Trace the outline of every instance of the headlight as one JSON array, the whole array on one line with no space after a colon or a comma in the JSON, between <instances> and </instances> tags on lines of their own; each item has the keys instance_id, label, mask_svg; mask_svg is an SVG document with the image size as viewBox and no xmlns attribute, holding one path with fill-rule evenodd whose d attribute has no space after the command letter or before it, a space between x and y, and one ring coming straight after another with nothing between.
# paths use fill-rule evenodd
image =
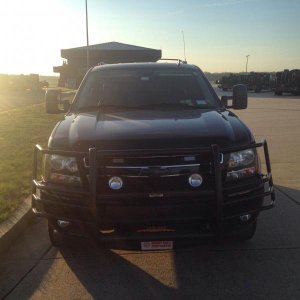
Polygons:
<instances>
[{"instance_id":1,"label":"headlight","mask_svg":"<svg viewBox=\"0 0 300 300\"><path fill-rule=\"evenodd\" d=\"M74 173L78 172L78 170L76 158L72 157L68 157L57 155L50 155L50 165L53 170L60 171L64 171L64 170L69 172Z\"/></svg>"},{"instance_id":2,"label":"headlight","mask_svg":"<svg viewBox=\"0 0 300 300\"><path fill-rule=\"evenodd\" d=\"M228 164L228 167L231 169L238 168L251 165L255 160L256 156L256 154L253 149L248 149L243 151L235 152L231 153L230 156Z\"/></svg>"},{"instance_id":3,"label":"headlight","mask_svg":"<svg viewBox=\"0 0 300 300\"><path fill-rule=\"evenodd\" d=\"M247 149L245 150L231 153L229 158L228 165L228 170L226 178L226 181L233 181L249 177L254 175L258 172L257 155L255 150L251 149Z\"/></svg>"},{"instance_id":4,"label":"headlight","mask_svg":"<svg viewBox=\"0 0 300 300\"><path fill-rule=\"evenodd\" d=\"M76 158L58 155L45 155L44 166L44 180L49 182L61 184L72 185L81 185L81 181L78 169L77 162Z\"/></svg>"}]
</instances>

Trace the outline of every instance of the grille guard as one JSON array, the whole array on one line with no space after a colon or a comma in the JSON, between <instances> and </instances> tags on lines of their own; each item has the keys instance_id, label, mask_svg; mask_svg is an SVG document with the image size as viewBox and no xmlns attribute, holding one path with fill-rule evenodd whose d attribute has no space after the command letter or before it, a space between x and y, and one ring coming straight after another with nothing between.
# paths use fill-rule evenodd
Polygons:
<instances>
[{"instance_id":1,"label":"grille guard","mask_svg":"<svg viewBox=\"0 0 300 300\"><path fill-rule=\"evenodd\" d=\"M38 154L53 154L80 158L89 157L89 191L80 191L80 195L85 196L88 200L86 206L76 206L88 211L92 217L91 222L85 222L81 220L68 220L74 222L87 223L96 229L98 224L97 191L96 187L97 177L97 155L130 155L134 154L143 155L159 153L170 153L174 154L179 153L200 153L204 151L210 151L212 155L212 167L214 183L215 188L211 190L197 191L197 195L208 196L213 196L215 201L215 213L214 220L216 227L216 235L219 236L222 232L222 221L238 217L240 214L228 216L223 216L223 211L226 206L241 203L256 198L262 198L267 196L271 196L271 200L269 204L263 205L257 209L243 212L243 214L251 214L273 208L275 204L275 194L271 170L268 147L266 140L261 141L263 142L241 146L222 148L222 154L240 151L252 148L256 148L263 147L267 173L268 174L262 175L262 185L268 182L268 190L251 196L247 195L245 196L241 195L239 199L224 202L222 175L220 156L221 154L219 145L215 144L205 148L171 149L164 149L146 150L142 149L114 151L116 150L98 150L95 148L90 148L88 152L67 151L44 149L37 144L34 149L33 171L32 186L32 211L38 216L42 216L51 219L60 217L54 216L38 210L36 206L37 202L42 202L37 193L37 189L48 191L61 191L69 193L71 196L76 194L78 197L78 193L66 188L56 188L50 187L37 180L38 158ZM70 204L63 204L69 206L74 207L77 205ZM186 192L183 192L186 196L190 195ZM195 191L189 193L195 195ZM171 198L173 193L169 193Z\"/></svg>"}]
</instances>

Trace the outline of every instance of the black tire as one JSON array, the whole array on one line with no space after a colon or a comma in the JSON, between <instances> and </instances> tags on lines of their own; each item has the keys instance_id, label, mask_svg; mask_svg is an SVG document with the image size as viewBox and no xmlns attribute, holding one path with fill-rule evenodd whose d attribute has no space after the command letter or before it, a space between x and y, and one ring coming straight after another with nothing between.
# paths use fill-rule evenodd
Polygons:
<instances>
[{"instance_id":1,"label":"black tire","mask_svg":"<svg viewBox=\"0 0 300 300\"><path fill-rule=\"evenodd\" d=\"M282 95L282 92L280 92L276 91L275 94L275 95L280 96Z\"/></svg>"},{"instance_id":2,"label":"black tire","mask_svg":"<svg viewBox=\"0 0 300 300\"><path fill-rule=\"evenodd\" d=\"M235 240L238 241L246 241L252 239L255 234L257 225L257 221L256 221L252 223L248 225L247 225L243 228L244 227L239 228L234 237Z\"/></svg>"},{"instance_id":3,"label":"black tire","mask_svg":"<svg viewBox=\"0 0 300 300\"><path fill-rule=\"evenodd\" d=\"M59 90L49 89L51 90L47 90L45 96L45 104L46 112L50 114L54 114L59 113L58 103L58 99L60 94L60 91Z\"/></svg>"},{"instance_id":4,"label":"black tire","mask_svg":"<svg viewBox=\"0 0 300 300\"><path fill-rule=\"evenodd\" d=\"M52 223L52 222L48 220L48 230L49 238L51 242L51 244L55 247L59 248L63 246L64 239L62 233L58 232L58 231Z\"/></svg>"}]
</instances>

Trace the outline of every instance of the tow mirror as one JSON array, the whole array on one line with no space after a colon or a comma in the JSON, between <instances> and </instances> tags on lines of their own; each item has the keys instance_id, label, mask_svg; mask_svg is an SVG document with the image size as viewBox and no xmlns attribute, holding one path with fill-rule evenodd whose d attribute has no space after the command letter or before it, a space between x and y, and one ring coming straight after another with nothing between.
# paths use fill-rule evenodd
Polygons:
<instances>
[{"instance_id":1,"label":"tow mirror","mask_svg":"<svg viewBox=\"0 0 300 300\"><path fill-rule=\"evenodd\" d=\"M245 109L247 108L248 98L247 89L246 85L240 84L233 86L233 94L232 103L233 109Z\"/></svg>"},{"instance_id":2,"label":"tow mirror","mask_svg":"<svg viewBox=\"0 0 300 300\"><path fill-rule=\"evenodd\" d=\"M50 114L55 114L59 113L66 112L69 110L70 105L68 100L61 100L61 94L60 90L50 89L51 90L47 90L45 96L45 100L46 112Z\"/></svg>"},{"instance_id":3,"label":"tow mirror","mask_svg":"<svg viewBox=\"0 0 300 300\"><path fill-rule=\"evenodd\" d=\"M221 99L222 104L227 108L231 108L240 110L241 109L246 109L247 107L248 100L247 89L246 85L240 84L233 86L233 95L231 96L222 96ZM232 105L230 105L228 104L228 100L232 100Z\"/></svg>"}]
</instances>

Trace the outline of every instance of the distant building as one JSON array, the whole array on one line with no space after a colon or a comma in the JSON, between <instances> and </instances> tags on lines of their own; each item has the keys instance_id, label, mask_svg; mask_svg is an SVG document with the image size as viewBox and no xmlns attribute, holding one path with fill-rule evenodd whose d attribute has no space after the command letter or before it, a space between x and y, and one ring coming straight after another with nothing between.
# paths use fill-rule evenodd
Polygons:
<instances>
[{"instance_id":1,"label":"distant building","mask_svg":"<svg viewBox=\"0 0 300 300\"><path fill-rule=\"evenodd\" d=\"M102 63L112 64L117 63L144 62L155 62L161 58L161 50L152 49L148 48L131 45L115 42L107 42L109 43L98 44L89 46L90 67L98 65ZM61 50L61 57L65 59L62 66L57 66L53 67L53 72L60 73L59 86L73 88L77 88L79 85L86 72L87 66L87 46Z\"/></svg>"}]
</instances>

